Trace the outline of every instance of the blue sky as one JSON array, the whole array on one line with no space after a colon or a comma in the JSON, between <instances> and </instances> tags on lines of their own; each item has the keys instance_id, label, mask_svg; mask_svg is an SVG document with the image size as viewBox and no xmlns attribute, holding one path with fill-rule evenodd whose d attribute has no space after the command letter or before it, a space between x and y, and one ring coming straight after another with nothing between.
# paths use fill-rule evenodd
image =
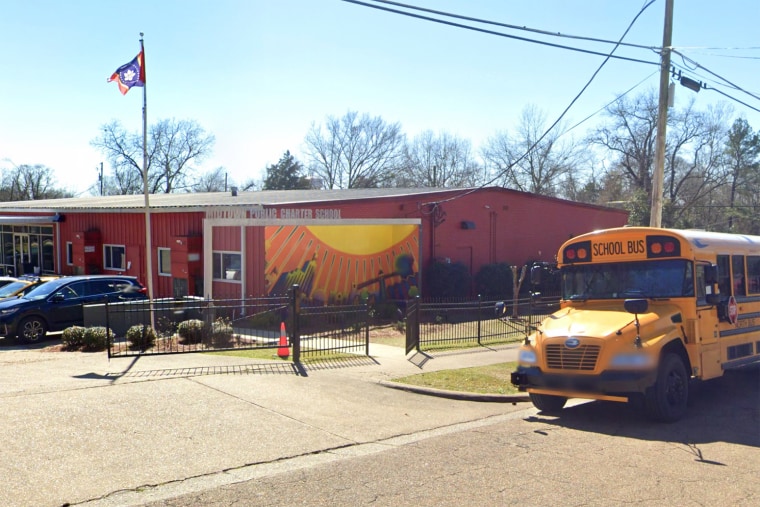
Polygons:
<instances>
[{"instance_id":1,"label":"blue sky","mask_svg":"<svg viewBox=\"0 0 760 507\"><path fill-rule=\"evenodd\" d=\"M496 131L513 129L525 105L536 104L552 122L583 87L603 58L441 25L336 0L132 0L128 3L96 0L4 0L0 22L3 67L0 90L0 169L22 164L44 164L55 171L59 186L84 194L95 182L102 155L90 146L101 125L117 119L135 133L141 130L142 93L138 87L122 97L115 83L105 82L113 71L139 53L139 32L145 32L148 122L169 118L194 120L216 137L215 150L200 170L224 166L231 180L261 178L267 165L276 163L286 149L301 158L304 137L311 125L353 110L399 123L410 138L424 130L445 131L470 140L475 151ZM675 0L673 45L708 70L759 96L760 44L756 28L760 7L755 0ZM617 40L646 1L642 0L407 0L408 4L552 32ZM657 66L623 61L610 61L566 116L569 125L581 120L644 79L634 93L658 87ZM665 0L657 0L642 14L624 41L649 46L661 46ZM760 129L760 113L705 89L696 96L698 109L723 101L731 104L756 130ZM510 34L607 52L610 46L487 27ZM658 56L648 50L621 48L618 54L657 63ZM701 69L688 75L717 88L723 82ZM760 101L728 87L718 88L760 110ZM694 93L678 86L675 104L683 104ZM577 137L601 118L599 114L572 133Z\"/></svg>"}]
</instances>

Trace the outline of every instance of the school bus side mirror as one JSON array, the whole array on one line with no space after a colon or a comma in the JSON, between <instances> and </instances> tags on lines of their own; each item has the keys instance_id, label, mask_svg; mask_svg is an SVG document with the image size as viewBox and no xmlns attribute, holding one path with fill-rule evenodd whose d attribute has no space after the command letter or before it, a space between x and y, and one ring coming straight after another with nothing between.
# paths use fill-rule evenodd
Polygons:
<instances>
[{"instance_id":1,"label":"school bus side mirror","mask_svg":"<svg viewBox=\"0 0 760 507\"><path fill-rule=\"evenodd\" d=\"M704 272L705 284L712 285L718 283L718 268L716 264L712 264L705 267Z\"/></svg>"}]
</instances>

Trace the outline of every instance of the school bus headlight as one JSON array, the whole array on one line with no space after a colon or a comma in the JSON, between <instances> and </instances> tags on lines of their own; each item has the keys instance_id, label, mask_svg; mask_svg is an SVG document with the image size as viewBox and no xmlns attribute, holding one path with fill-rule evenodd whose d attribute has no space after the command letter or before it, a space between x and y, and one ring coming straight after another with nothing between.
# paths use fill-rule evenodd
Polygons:
<instances>
[{"instance_id":1,"label":"school bus headlight","mask_svg":"<svg viewBox=\"0 0 760 507\"><path fill-rule=\"evenodd\" d=\"M537 359L535 351L531 349L520 349L518 357L518 362L521 364L535 364Z\"/></svg>"},{"instance_id":2,"label":"school bus headlight","mask_svg":"<svg viewBox=\"0 0 760 507\"><path fill-rule=\"evenodd\" d=\"M647 368L653 366L652 358L648 355L643 353L622 353L613 357L610 363L612 367L625 368Z\"/></svg>"}]
</instances>

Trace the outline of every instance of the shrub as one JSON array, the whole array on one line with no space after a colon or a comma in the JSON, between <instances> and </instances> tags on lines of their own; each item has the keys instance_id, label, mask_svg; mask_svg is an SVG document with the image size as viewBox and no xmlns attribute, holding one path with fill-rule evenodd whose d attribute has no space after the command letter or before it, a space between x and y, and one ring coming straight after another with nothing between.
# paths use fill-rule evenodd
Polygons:
<instances>
[{"instance_id":1,"label":"shrub","mask_svg":"<svg viewBox=\"0 0 760 507\"><path fill-rule=\"evenodd\" d=\"M205 324L202 320L196 319L184 320L177 325L177 333L180 338L180 343L187 344L191 344L200 343L202 340L204 332Z\"/></svg>"},{"instance_id":2,"label":"shrub","mask_svg":"<svg viewBox=\"0 0 760 507\"><path fill-rule=\"evenodd\" d=\"M475 285L477 293L486 299L508 298L512 296L513 289L512 284L513 277L511 267L508 263L496 263L483 265L475 276Z\"/></svg>"},{"instance_id":3,"label":"shrub","mask_svg":"<svg viewBox=\"0 0 760 507\"><path fill-rule=\"evenodd\" d=\"M126 337L132 348L144 351L154 346L157 336L155 330L150 326L140 324L138 325L134 325L129 328L126 333Z\"/></svg>"},{"instance_id":4,"label":"shrub","mask_svg":"<svg viewBox=\"0 0 760 507\"><path fill-rule=\"evenodd\" d=\"M223 319L218 319L212 324L211 331L211 346L218 348L224 348L232 346L233 342L233 328L229 322Z\"/></svg>"},{"instance_id":5,"label":"shrub","mask_svg":"<svg viewBox=\"0 0 760 507\"><path fill-rule=\"evenodd\" d=\"M463 297L469 295L471 279L468 267L461 262L447 263L436 261L429 266L426 271L426 278L427 282L424 288L426 297L442 298L449 297Z\"/></svg>"},{"instance_id":6,"label":"shrub","mask_svg":"<svg viewBox=\"0 0 760 507\"><path fill-rule=\"evenodd\" d=\"M171 337L176 331L177 323L169 317L165 316L160 316L156 321L156 334L165 337Z\"/></svg>"},{"instance_id":7,"label":"shrub","mask_svg":"<svg viewBox=\"0 0 760 507\"><path fill-rule=\"evenodd\" d=\"M62 336L62 342L66 349L71 350L78 350L84 345L84 340L85 328L80 326L72 326L64 330Z\"/></svg>"},{"instance_id":8,"label":"shrub","mask_svg":"<svg viewBox=\"0 0 760 507\"><path fill-rule=\"evenodd\" d=\"M86 351L98 351L105 350L108 345L109 336L113 336L113 331L101 326L97 326L95 327L90 327L85 329L83 337L82 349Z\"/></svg>"},{"instance_id":9,"label":"shrub","mask_svg":"<svg viewBox=\"0 0 760 507\"><path fill-rule=\"evenodd\" d=\"M370 308L370 316L384 321L398 320L404 316L399 304L395 302L382 301L377 303Z\"/></svg>"}]
</instances>

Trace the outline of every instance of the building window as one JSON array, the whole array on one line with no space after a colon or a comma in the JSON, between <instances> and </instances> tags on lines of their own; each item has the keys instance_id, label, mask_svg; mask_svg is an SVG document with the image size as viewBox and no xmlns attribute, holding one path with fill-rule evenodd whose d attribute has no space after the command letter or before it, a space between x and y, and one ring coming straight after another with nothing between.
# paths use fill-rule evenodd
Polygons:
<instances>
[{"instance_id":1,"label":"building window","mask_svg":"<svg viewBox=\"0 0 760 507\"><path fill-rule=\"evenodd\" d=\"M71 242L66 242L66 264L70 266L74 264L73 249L73 243Z\"/></svg>"},{"instance_id":2,"label":"building window","mask_svg":"<svg viewBox=\"0 0 760 507\"><path fill-rule=\"evenodd\" d=\"M241 281L241 254L238 252L213 252L213 280L234 281Z\"/></svg>"},{"instance_id":3,"label":"building window","mask_svg":"<svg viewBox=\"0 0 760 507\"><path fill-rule=\"evenodd\" d=\"M104 268L113 270L122 271L126 270L125 255L125 246L121 245L104 245Z\"/></svg>"},{"instance_id":4,"label":"building window","mask_svg":"<svg viewBox=\"0 0 760 507\"><path fill-rule=\"evenodd\" d=\"M158 271L160 276L171 276L171 250L168 248L158 248Z\"/></svg>"}]
</instances>

